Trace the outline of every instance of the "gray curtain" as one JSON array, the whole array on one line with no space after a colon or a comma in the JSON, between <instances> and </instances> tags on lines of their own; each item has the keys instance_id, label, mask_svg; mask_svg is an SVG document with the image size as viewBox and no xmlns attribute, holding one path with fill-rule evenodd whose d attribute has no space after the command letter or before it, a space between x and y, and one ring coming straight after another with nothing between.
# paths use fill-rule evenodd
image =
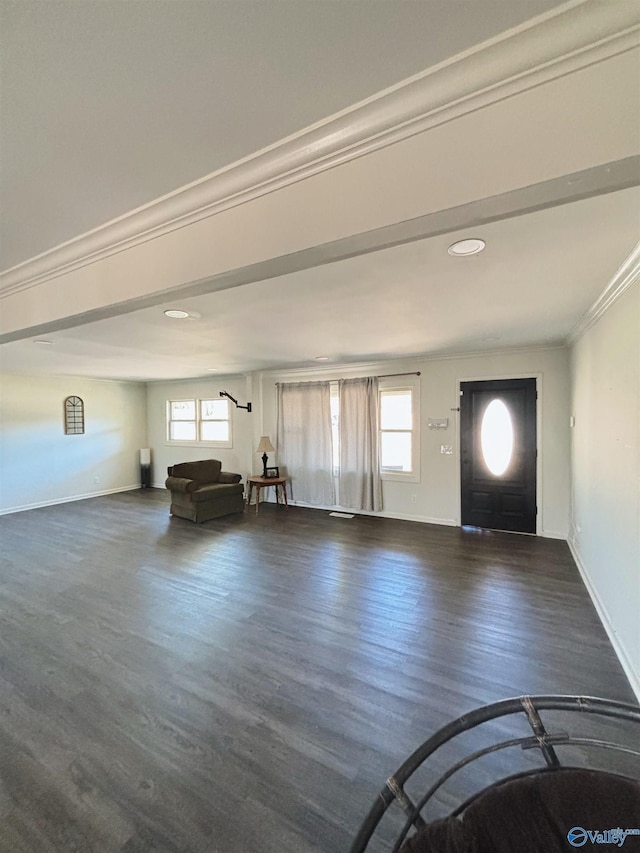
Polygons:
<instances>
[{"instance_id":1,"label":"gray curtain","mask_svg":"<svg viewBox=\"0 0 640 853\"><path fill-rule=\"evenodd\" d=\"M378 511L382 509L382 490L379 469L379 417L378 380L375 376L356 379L339 380L340 417L339 422L340 446L339 502L345 508Z\"/></svg>"},{"instance_id":2,"label":"gray curtain","mask_svg":"<svg viewBox=\"0 0 640 853\"><path fill-rule=\"evenodd\" d=\"M330 389L330 382L306 382L302 383L278 383L278 458L284 474L290 478L291 495L293 499L319 505L334 506L335 494L332 469L332 447Z\"/></svg>"}]
</instances>

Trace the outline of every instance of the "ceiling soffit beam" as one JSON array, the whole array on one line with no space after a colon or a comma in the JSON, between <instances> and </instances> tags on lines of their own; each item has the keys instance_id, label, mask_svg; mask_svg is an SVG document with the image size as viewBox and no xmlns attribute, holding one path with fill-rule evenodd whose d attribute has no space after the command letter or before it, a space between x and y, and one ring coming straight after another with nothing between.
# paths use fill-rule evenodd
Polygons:
<instances>
[{"instance_id":1,"label":"ceiling soffit beam","mask_svg":"<svg viewBox=\"0 0 640 853\"><path fill-rule=\"evenodd\" d=\"M416 241L523 215L640 185L640 154L615 163L611 163L477 201L391 225L243 267L198 281L59 319L0 335L0 344L35 336L39 336L163 304L168 298L185 299L265 280ZM639 255L633 270L636 275L640 269Z\"/></svg>"},{"instance_id":2,"label":"ceiling soffit beam","mask_svg":"<svg viewBox=\"0 0 640 853\"><path fill-rule=\"evenodd\" d=\"M436 213L464 209L465 205L535 186L601 167L599 192L615 191L615 182L608 188L606 177L613 164L632 161L638 155L637 110L634 88L639 63L637 52L629 52L452 122L280 190L139 245L3 298L0 305L0 333L5 334L106 309L117 316L119 303L176 292L191 283L211 282L210 291L222 289L235 270L260 269L260 264L322 246Z\"/></svg>"},{"instance_id":3,"label":"ceiling soffit beam","mask_svg":"<svg viewBox=\"0 0 640 853\"><path fill-rule=\"evenodd\" d=\"M576 0L528 22L382 92L273 145L20 264L0 274L0 297L15 294L131 248L398 142L638 47L640 27L640 8L634 4L612 4L589 0Z\"/></svg>"}]
</instances>

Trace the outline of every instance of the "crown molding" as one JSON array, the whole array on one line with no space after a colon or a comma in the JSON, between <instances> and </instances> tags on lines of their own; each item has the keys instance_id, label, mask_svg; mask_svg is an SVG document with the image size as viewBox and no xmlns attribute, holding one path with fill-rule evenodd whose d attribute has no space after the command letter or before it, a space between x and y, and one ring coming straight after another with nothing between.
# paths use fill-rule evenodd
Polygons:
<instances>
[{"instance_id":1,"label":"crown molding","mask_svg":"<svg viewBox=\"0 0 640 853\"><path fill-rule=\"evenodd\" d=\"M374 373L382 369L401 369L409 374L419 370L423 364L438 361L453 361L486 357L516 355L545 352L566 351L566 343L560 342L553 344L548 344L517 346L508 346L483 350L452 350L445 352L416 354L356 362L334 362L317 366L310 364L306 366L288 367L284 366L259 370L251 373L259 378L272 381L284 377L295 377L307 375L332 376L338 373L343 374L370 372Z\"/></svg>"},{"instance_id":2,"label":"crown molding","mask_svg":"<svg viewBox=\"0 0 640 853\"><path fill-rule=\"evenodd\" d=\"M65 382L70 384L83 382L131 386L134 385L144 387L153 380L148 380L117 378L113 378L61 373L34 374L29 372L3 371L2 376L3 380L17 380L24 383L26 376L31 382L35 379L47 383L51 381L57 381Z\"/></svg>"},{"instance_id":3,"label":"crown molding","mask_svg":"<svg viewBox=\"0 0 640 853\"><path fill-rule=\"evenodd\" d=\"M567 345L573 345L581 338L630 287L640 279L640 242L638 242L630 254L614 275L599 297L584 314L573 329L567 339Z\"/></svg>"},{"instance_id":4,"label":"crown molding","mask_svg":"<svg viewBox=\"0 0 640 853\"><path fill-rule=\"evenodd\" d=\"M199 221L421 133L639 46L640 12L636 4L612 4L591 0L572 0L561 7L498 36L379 93L274 144L3 272L0 276L0 297L15 294Z\"/></svg>"},{"instance_id":5,"label":"crown molding","mask_svg":"<svg viewBox=\"0 0 640 853\"><path fill-rule=\"evenodd\" d=\"M228 381L240 381L252 374L245 371L239 372L227 372L200 374L188 377L168 379L164 378L140 380L133 380L146 385L170 385L175 384L183 386L187 384L195 384L204 382L215 383L221 380Z\"/></svg>"}]
</instances>

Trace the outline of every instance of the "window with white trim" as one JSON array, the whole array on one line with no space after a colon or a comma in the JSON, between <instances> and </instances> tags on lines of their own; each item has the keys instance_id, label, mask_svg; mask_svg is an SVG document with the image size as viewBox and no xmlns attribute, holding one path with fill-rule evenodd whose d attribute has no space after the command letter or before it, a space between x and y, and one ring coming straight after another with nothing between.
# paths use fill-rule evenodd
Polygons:
<instances>
[{"instance_id":1,"label":"window with white trim","mask_svg":"<svg viewBox=\"0 0 640 853\"><path fill-rule=\"evenodd\" d=\"M419 449L417 389L411 386L379 388L380 411L380 471L383 479L391 479L418 482L419 478Z\"/></svg>"},{"instance_id":2,"label":"window with white trim","mask_svg":"<svg viewBox=\"0 0 640 853\"><path fill-rule=\"evenodd\" d=\"M228 399L189 399L185 400L167 400L167 441L171 443L200 444L219 447L232 447L232 433L231 412Z\"/></svg>"},{"instance_id":3,"label":"window with white trim","mask_svg":"<svg viewBox=\"0 0 640 853\"><path fill-rule=\"evenodd\" d=\"M225 399L215 399L211 400L200 400L199 414L200 440L219 443L228 443L231 439L231 430L229 401Z\"/></svg>"},{"instance_id":4,"label":"window with white trim","mask_svg":"<svg viewBox=\"0 0 640 853\"><path fill-rule=\"evenodd\" d=\"M410 387L400 389L383 389L379 391L380 401L380 465L381 471L392 472L412 473L412 446L413 436L412 391Z\"/></svg>"},{"instance_id":5,"label":"window with white trim","mask_svg":"<svg viewBox=\"0 0 640 853\"><path fill-rule=\"evenodd\" d=\"M379 388L380 450L380 472L383 479L415 482L419 482L419 470L418 395L416 386ZM331 382L331 412L333 448L333 475L338 476L340 472L339 421L340 415L338 382Z\"/></svg>"}]
</instances>

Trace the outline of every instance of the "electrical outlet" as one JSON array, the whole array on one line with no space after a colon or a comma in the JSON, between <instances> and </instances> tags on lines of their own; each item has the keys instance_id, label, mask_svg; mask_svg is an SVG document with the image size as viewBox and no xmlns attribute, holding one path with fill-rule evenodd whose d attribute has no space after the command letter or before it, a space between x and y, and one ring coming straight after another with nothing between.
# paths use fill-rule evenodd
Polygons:
<instances>
[{"instance_id":1,"label":"electrical outlet","mask_svg":"<svg viewBox=\"0 0 640 853\"><path fill-rule=\"evenodd\" d=\"M100 482L100 478L99 476L95 476L94 479L94 484L99 484Z\"/></svg>"},{"instance_id":2,"label":"electrical outlet","mask_svg":"<svg viewBox=\"0 0 640 853\"><path fill-rule=\"evenodd\" d=\"M417 495L414 493L410 496L411 503L416 503L417 499Z\"/></svg>"}]
</instances>

